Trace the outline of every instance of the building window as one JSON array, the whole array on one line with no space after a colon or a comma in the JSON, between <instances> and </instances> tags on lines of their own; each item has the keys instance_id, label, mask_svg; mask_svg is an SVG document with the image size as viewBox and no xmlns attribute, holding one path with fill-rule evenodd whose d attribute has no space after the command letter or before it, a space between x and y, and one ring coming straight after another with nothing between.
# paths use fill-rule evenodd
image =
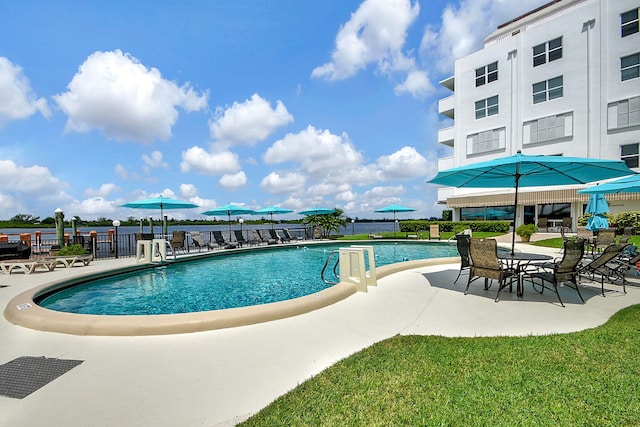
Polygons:
<instances>
[{"instance_id":1,"label":"building window","mask_svg":"<svg viewBox=\"0 0 640 427\"><path fill-rule=\"evenodd\" d=\"M625 162L626 165L630 168L639 168L639 143L623 145L621 147L621 160Z\"/></svg>"},{"instance_id":2,"label":"building window","mask_svg":"<svg viewBox=\"0 0 640 427\"><path fill-rule=\"evenodd\" d=\"M492 97L475 102L475 113L476 119L484 118L485 117L498 114L498 95Z\"/></svg>"},{"instance_id":3,"label":"building window","mask_svg":"<svg viewBox=\"0 0 640 427\"><path fill-rule=\"evenodd\" d=\"M567 113L549 116L530 121L524 123L523 130L523 144L535 143L549 141L557 139L569 137L573 135L573 113Z\"/></svg>"},{"instance_id":4,"label":"building window","mask_svg":"<svg viewBox=\"0 0 640 427\"><path fill-rule=\"evenodd\" d=\"M637 8L621 14L621 37L625 37L639 32L638 8Z\"/></svg>"},{"instance_id":5,"label":"building window","mask_svg":"<svg viewBox=\"0 0 640 427\"><path fill-rule=\"evenodd\" d=\"M622 58L620 58L621 70L621 80L623 81L632 79L640 77L640 53L636 53Z\"/></svg>"},{"instance_id":6,"label":"building window","mask_svg":"<svg viewBox=\"0 0 640 427\"><path fill-rule=\"evenodd\" d=\"M506 131L504 127L503 128L499 128L468 135L467 138L467 155L483 153L499 150L504 150L506 142Z\"/></svg>"},{"instance_id":7,"label":"building window","mask_svg":"<svg viewBox=\"0 0 640 427\"><path fill-rule=\"evenodd\" d=\"M497 81L498 77L498 61L492 63L480 68L476 69L476 87L495 81Z\"/></svg>"},{"instance_id":8,"label":"building window","mask_svg":"<svg viewBox=\"0 0 640 427\"><path fill-rule=\"evenodd\" d=\"M533 84L533 102L534 104L557 98L563 97L563 76L559 76L551 79Z\"/></svg>"},{"instance_id":9,"label":"building window","mask_svg":"<svg viewBox=\"0 0 640 427\"><path fill-rule=\"evenodd\" d=\"M562 58L562 37L560 37L541 44L533 47L533 67L537 66Z\"/></svg>"},{"instance_id":10,"label":"building window","mask_svg":"<svg viewBox=\"0 0 640 427\"><path fill-rule=\"evenodd\" d=\"M608 104L608 129L614 129L640 125L640 96L632 98Z\"/></svg>"}]
</instances>

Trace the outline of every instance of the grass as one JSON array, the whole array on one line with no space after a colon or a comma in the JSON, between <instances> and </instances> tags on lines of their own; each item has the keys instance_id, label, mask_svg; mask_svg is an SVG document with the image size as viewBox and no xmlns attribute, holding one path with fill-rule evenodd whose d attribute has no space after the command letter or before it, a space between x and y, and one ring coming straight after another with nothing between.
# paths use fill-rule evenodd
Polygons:
<instances>
[{"instance_id":1,"label":"grass","mask_svg":"<svg viewBox=\"0 0 640 427\"><path fill-rule=\"evenodd\" d=\"M407 235L418 235L418 239L429 240L429 232L408 233L406 232L396 232L394 238L394 231L389 232L375 233L381 235L385 239L408 239ZM363 234L345 235L336 240L369 240L369 234L365 233ZM503 235L505 233L476 232L474 232L472 236L481 238L492 237ZM441 232L441 241L446 241L453 237L454 232Z\"/></svg>"},{"instance_id":2,"label":"grass","mask_svg":"<svg viewBox=\"0 0 640 427\"><path fill-rule=\"evenodd\" d=\"M242 426L497 426L636 426L640 425L640 306L634 306L616 313L605 325L578 333L523 337L471 338L450 338L435 336L397 336L374 345L341 361L278 399L242 424Z\"/></svg>"}]
</instances>

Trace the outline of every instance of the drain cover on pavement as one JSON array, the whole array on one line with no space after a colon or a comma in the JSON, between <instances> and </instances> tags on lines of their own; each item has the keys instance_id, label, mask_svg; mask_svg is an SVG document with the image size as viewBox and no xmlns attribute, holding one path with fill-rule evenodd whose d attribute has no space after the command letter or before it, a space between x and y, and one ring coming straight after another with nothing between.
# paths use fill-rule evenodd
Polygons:
<instances>
[{"instance_id":1,"label":"drain cover on pavement","mask_svg":"<svg viewBox=\"0 0 640 427\"><path fill-rule=\"evenodd\" d=\"M84 362L80 360L70 360L40 357L23 356L13 360L0 366L0 395L13 398L22 399L80 364Z\"/></svg>"}]
</instances>

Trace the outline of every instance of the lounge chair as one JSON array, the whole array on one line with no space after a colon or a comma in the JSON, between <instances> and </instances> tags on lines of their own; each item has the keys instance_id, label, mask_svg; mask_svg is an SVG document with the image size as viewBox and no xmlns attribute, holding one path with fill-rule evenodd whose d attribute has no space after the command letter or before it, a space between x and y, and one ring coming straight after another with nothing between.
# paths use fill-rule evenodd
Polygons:
<instances>
[{"instance_id":1,"label":"lounge chair","mask_svg":"<svg viewBox=\"0 0 640 427\"><path fill-rule=\"evenodd\" d=\"M284 234L283 230L278 230L277 229L276 234L279 238L280 242L285 243L290 243L291 241L291 237Z\"/></svg>"},{"instance_id":2,"label":"lounge chair","mask_svg":"<svg viewBox=\"0 0 640 427\"><path fill-rule=\"evenodd\" d=\"M368 237L370 239L383 239L383 236L381 234L377 233L372 233L374 234L369 234Z\"/></svg>"},{"instance_id":3,"label":"lounge chair","mask_svg":"<svg viewBox=\"0 0 640 427\"><path fill-rule=\"evenodd\" d=\"M290 233L288 229L282 229L282 232L286 239L286 240L290 241L295 240L302 240L302 238L300 237L293 237Z\"/></svg>"},{"instance_id":4,"label":"lounge chair","mask_svg":"<svg viewBox=\"0 0 640 427\"><path fill-rule=\"evenodd\" d=\"M537 271L526 271L522 280L530 280L535 291L537 291L536 286L535 279L539 279L541 288L539 293L543 293L544 289L549 289L555 292L562 307L565 307L557 288L563 284L570 283L574 285L571 288L575 289L582 302L584 302L577 283L579 265L583 257L586 243L584 239L577 239L575 240L565 240L563 257L558 261L554 263L542 264ZM548 287L545 283L547 283L554 288Z\"/></svg>"},{"instance_id":5,"label":"lounge chair","mask_svg":"<svg viewBox=\"0 0 640 427\"><path fill-rule=\"evenodd\" d=\"M500 291L508 285L511 290L512 278L515 277L515 272L511 269L504 267L498 258L497 249L497 241L494 239L484 239L470 238L469 252L471 263L469 276L467 286L464 292L465 296L468 292L471 282L479 278L484 278L484 290L490 289L489 280L496 280L498 283L498 291L494 302L499 302Z\"/></svg>"},{"instance_id":6,"label":"lounge chair","mask_svg":"<svg viewBox=\"0 0 640 427\"><path fill-rule=\"evenodd\" d=\"M81 264L84 266L88 266L94 259L92 254L80 254L78 255L56 256L47 257L43 260L50 261L52 264L52 269L60 265L66 268L70 268L75 266L77 264Z\"/></svg>"},{"instance_id":7,"label":"lounge chair","mask_svg":"<svg viewBox=\"0 0 640 427\"><path fill-rule=\"evenodd\" d=\"M199 251L203 249L201 248L212 249L218 247L218 245L212 242L204 242L204 241L200 232L201 231L193 231L189 233L192 243Z\"/></svg>"},{"instance_id":8,"label":"lounge chair","mask_svg":"<svg viewBox=\"0 0 640 427\"><path fill-rule=\"evenodd\" d=\"M255 244L254 240L246 240L241 230L234 230L234 233L237 244L241 247L246 244L247 245Z\"/></svg>"},{"instance_id":9,"label":"lounge chair","mask_svg":"<svg viewBox=\"0 0 640 427\"><path fill-rule=\"evenodd\" d=\"M466 234L461 233L456 235L457 247L459 254L461 258L461 265L460 270L456 279L453 283L456 283L460 276L463 270L470 270L471 262L469 254L469 248L470 244L471 236Z\"/></svg>"},{"instance_id":10,"label":"lounge chair","mask_svg":"<svg viewBox=\"0 0 640 427\"><path fill-rule=\"evenodd\" d=\"M626 244L619 244L613 243L606 247L601 254L597 256L587 263L581 266L578 271L580 275L588 278L593 281L596 281L596 277L600 278L602 296L605 297L604 288L604 284L605 280L610 283L614 283L618 275L612 271L612 267L609 264L622 255L623 251L630 245ZM623 290L624 288L624 281L623 283Z\"/></svg>"},{"instance_id":11,"label":"lounge chair","mask_svg":"<svg viewBox=\"0 0 640 427\"><path fill-rule=\"evenodd\" d=\"M606 265L613 280L620 280L623 288L623 292L626 293L626 287L627 281L626 276L629 274L638 275L638 263L640 263L640 253L635 245L628 245L618 257L614 258L611 262Z\"/></svg>"},{"instance_id":12,"label":"lounge chair","mask_svg":"<svg viewBox=\"0 0 640 427\"><path fill-rule=\"evenodd\" d=\"M233 242L228 242L224 240L223 236L221 231L213 231L213 233L214 239L218 246L219 246L226 249L230 249L237 248L237 243Z\"/></svg>"},{"instance_id":13,"label":"lounge chair","mask_svg":"<svg viewBox=\"0 0 640 427\"><path fill-rule=\"evenodd\" d=\"M172 234L172 238L170 242L170 244L174 251L177 250L186 250L185 241L186 232L184 231L174 231Z\"/></svg>"},{"instance_id":14,"label":"lounge chair","mask_svg":"<svg viewBox=\"0 0 640 427\"><path fill-rule=\"evenodd\" d=\"M628 243L629 239L632 237L633 233L633 227L624 227L623 232L619 239L619 243Z\"/></svg>"},{"instance_id":15,"label":"lounge chair","mask_svg":"<svg viewBox=\"0 0 640 427\"><path fill-rule=\"evenodd\" d=\"M431 224L429 230L429 237L431 240L435 239L439 240L441 239L439 225L437 224Z\"/></svg>"},{"instance_id":16,"label":"lounge chair","mask_svg":"<svg viewBox=\"0 0 640 427\"><path fill-rule=\"evenodd\" d=\"M255 230L255 232L262 243L266 243L268 245L277 244L277 240L272 238L268 238L264 235L263 234L264 230Z\"/></svg>"},{"instance_id":17,"label":"lounge chair","mask_svg":"<svg viewBox=\"0 0 640 427\"><path fill-rule=\"evenodd\" d=\"M0 269L3 273L8 274L12 274L15 270L20 269L25 274L30 274L34 272L37 268L44 268L48 271L52 271L55 267L55 262L50 260L43 259L39 260L26 260L0 261Z\"/></svg>"}]
</instances>

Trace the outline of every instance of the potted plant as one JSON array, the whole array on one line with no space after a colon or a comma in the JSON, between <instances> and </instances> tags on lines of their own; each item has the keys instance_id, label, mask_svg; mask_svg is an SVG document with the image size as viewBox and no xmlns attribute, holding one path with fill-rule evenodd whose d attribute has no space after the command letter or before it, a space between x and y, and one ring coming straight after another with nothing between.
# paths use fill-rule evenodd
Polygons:
<instances>
[{"instance_id":1,"label":"potted plant","mask_svg":"<svg viewBox=\"0 0 640 427\"><path fill-rule=\"evenodd\" d=\"M531 236L538 230L536 225L534 224L522 224L516 228L516 234L520 237L523 242L529 242Z\"/></svg>"}]
</instances>

